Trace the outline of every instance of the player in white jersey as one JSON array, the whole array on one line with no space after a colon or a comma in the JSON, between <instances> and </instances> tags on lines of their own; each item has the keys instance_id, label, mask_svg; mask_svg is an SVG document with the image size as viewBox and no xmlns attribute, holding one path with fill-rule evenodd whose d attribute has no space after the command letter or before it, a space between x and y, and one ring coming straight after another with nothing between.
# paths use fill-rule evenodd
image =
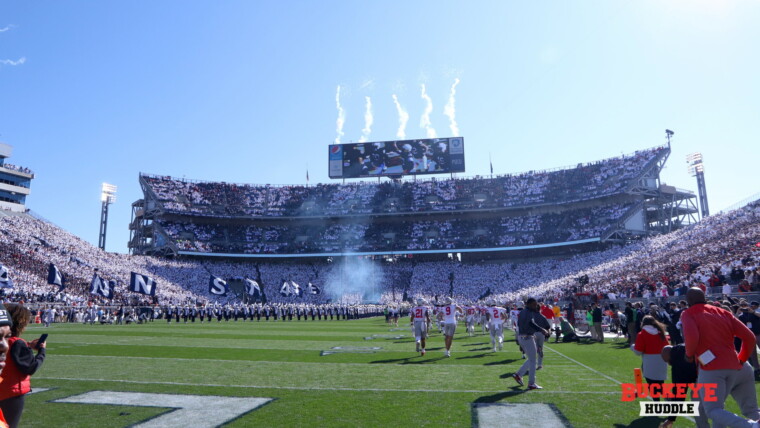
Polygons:
<instances>
[{"instance_id":1,"label":"player in white jersey","mask_svg":"<svg viewBox=\"0 0 760 428\"><path fill-rule=\"evenodd\" d=\"M507 314L506 309L497 305L496 302L491 302L491 305L488 309L488 314L490 329L491 344L494 351L501 350L503 349L503 325Z\"/></svg>"},{"instance_id":2,"label":"player in white jersey","mask_svg":"<svg viewBox=\"0 0 760 428\"><path fill-rule=\"evenodd\" d=\"M429 315L427 319L426 324L428 335L431 330L432 326L432 319L431 314L434 316L435 313L433 308L432 311L428 305L427 307L427 301L423 299L425 303L428 310L428 315Z\"/></svg>"},{"instance_id":3,"label":"player in white jersey","mask_svg":"<svg viewBox=\"0 0 760 428\"><path fill-rule=\"evenodd\" d=\"M482 334L486 334L488 331L488 325L487 318L488 308L484 304L480 304L477 309L480 317L480 323L482 331Z\"/></svg>"},{"instance_id":4,"label":"player in white jersey","mask_svg":"<svg viewBox=\"0 0 760 428\"><path fill-rule=\"evenodd\" d=\"M466 330L469 336L474 336L476 317L477 308L473 305L468 305L465 307L466 317L465 319L466 323Z\"/></svg>"},{"instance_id":5,"label":"player in white jersey","mask_svg":"<svg viewBox=\"0 0 760 428\"><path fill-rule=\"evenodd\" d=\"M522 358L526 360L526 355L524 350L520 344L518 336L519 336L519 328L517 323L519 315L523 308L513 308L510 312L511 321L513 326L512 328L515 332L515 336L516 342L522 354Z\"/></svg>"},{"instance_id":6,"label":"player in white jersey","mask_svg":"<svg viewBox=\"0 0 760 428\"><path fill-rule=\"evenodd\" d=\"M439 330L439 333L443 334L444 326L444 320L443 322L444 316L442 311L442 307L436 307L434 311L435 319L437 326Z\"/></svg>"},{"instance_id":7,"label":"player in white jersey","mask_svg":"<svg viewBox=\"0 0 760 428\"><path fill-rule=\"evenodd\" d=\"M425 348L426 346L427 330L430 319L430 311L425 305L424 299L417 299L417 305L411 309L411 322L413 326L415 340L416 342L416 352L420 352L423 357L426 352Z\"/></svg>"},{"instance_id":8,"label":"player in white jersey","mask_svg":"<svg viewBox=\"0 0 760 428\"><path fill-rule=\"evenodd\" d=\"M510 312L510 322L512 330L518 331L517 330L517 322L518 316L520 311L515 307L514 306Z\"/></svg>"},{"instance_id":9,"label":"player in white jersey","mask_svg":"<svg viewBox=\"0 0 760 428\"><path fill-rule=\"evenodd\" d=\"M448 296L444 301L444 306L440 307L440 312L443 316L443 332L445 339L445 356L450 358L450 350L456 329L457 321L456 319L457 313L461 314L463 313L462 308L453 303L453 300Z\"/></svg>"}]
</instances>

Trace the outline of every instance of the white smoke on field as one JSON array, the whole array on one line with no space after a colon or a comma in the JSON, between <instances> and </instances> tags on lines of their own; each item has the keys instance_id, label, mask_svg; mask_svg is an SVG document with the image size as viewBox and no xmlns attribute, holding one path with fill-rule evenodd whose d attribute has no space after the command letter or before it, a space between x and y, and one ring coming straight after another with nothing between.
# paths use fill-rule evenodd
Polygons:
<instances>
[{"instance_id":1,"label":"white smoke on field","mask_svg":"<svg viewBox=\"0 0 760 428\"><path fill-rule=\"evenodd\" d=\"M347 303L359 303L363 301L370 301L375 302L379 301L382 293L381 286L384 281L383 271L378 266L368 259L357 257L346 257L341 260L329 271L325 280L323 293L329 296L334 302Z\"/></svg>"},{"instance_id":2,"label":"white smoke on field","mask_svg":"<svg viewBox=\"0 0 760 428\"><path fill-rule=\"evenodd\" d=\"M362 130L362 135L359 140L359 142L366 142L371 132L371 128L374 120L373 117L371 98L368 96L365 97L366 105L364 117L365 121L365 126Z\"/></svg>"},{"instance_id":3,"label":"white smoke on field","mask_svg":"<svg viewBox=\"0 0 760 428\"><path fill-rule=\"evenodd\" d=\"M338 111L338 116L336 122L336 128L337 136L335 140L335 144L341 144L341 138L344 134L343 129L345 121L345 112L340 102L340 94L341 88L339 84L337 87L335 100L336 102L336 107Z\"/></svg>"},{"instance_id":4,"label":"white smoke on field","mask_svg":"<svg viewBox=\"0 0 760 428\"><path fill-rule=\"evenodd\" d=\"M398 115L399 127L396 136L401 139L405 139L406 135L405 130L409 119L409 115L407 111L401 105L396 94L393 94L392 96Z\"/></svg>"},{"instance_id":5,"label":"white smoke on field","mask_svg":"<svg viewBox=\"0 0 760 428\"><path fill-rule=\"evenodd\" d=\"M459 129L455 118L456 112L455 104L456 86L460 83L460 79L456 78L451 88L449 98L447 103L444 108L444 114L449 118L450 124L451 136L459 136Z\"/></svg>"},{"instance_id":6,"label":"white smoke on field","mask_svg":"<svg viewBox=\"0 0 760 428\"><path fill-rule=\"evenodd\" d=\"M427 138L437 138L437 134L431 123L430 116L433 110L433 105L431 99L426 92L425 84L421 84L421 96L424 101L425 99L426 105L423 114L420 121L420 127L426 130Z\"/></svg>"}]
</instances>

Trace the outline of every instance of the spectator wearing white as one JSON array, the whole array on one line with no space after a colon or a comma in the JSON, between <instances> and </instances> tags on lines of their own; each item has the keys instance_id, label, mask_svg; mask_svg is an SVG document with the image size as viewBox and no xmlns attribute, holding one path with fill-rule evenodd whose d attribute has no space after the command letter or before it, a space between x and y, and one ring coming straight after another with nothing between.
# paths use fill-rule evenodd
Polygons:
<instances>
[{"instance_id":1,"label":"spectator wearing white","mask_svg":"<svg viewBox=\"0 0 760 428\"><path fill-rule=\"evenodd\" d=\"M722 287L722 294L725 295L730 295L732 291L732 289L728 282L724 282L723 286Z\"/></svg>"}]
</instances>

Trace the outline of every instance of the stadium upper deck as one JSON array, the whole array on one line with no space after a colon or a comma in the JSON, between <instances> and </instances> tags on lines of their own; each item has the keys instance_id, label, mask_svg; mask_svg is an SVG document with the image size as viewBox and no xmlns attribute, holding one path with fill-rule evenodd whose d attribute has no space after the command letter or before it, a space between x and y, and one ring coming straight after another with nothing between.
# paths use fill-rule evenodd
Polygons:
<instances>
[{"instance_id":1,"label":"stadium upper deck","mask_svg":"<svg viewBox=\"0 0 760 428\"><path fill-rule=\"evenodd\" d=\"M567 168L493 177L434 179L423 181L398 181L281 186L192 181L144 174L139 177L145 198L134 203L130 249L137 254L189 254L257 257L328 256L355 254L478 252L561 246L618 239L668 230L694 220L693 192L663 191L658 176L670 153L670 146L660 146L631 154Z\"/></svg>"},{"instance_id":2,"label":"stadium upper deck","mask_svg":"<svg viewBox=\"0 0 760 428\"><path fill-rule=\"evenodd\" d=\"M319 184L312 186L295 185L281 186L196 181L142 174L140 178L146 197L153 196L163 212L190 215L220 217L285 217L361 215L374 214L511 208L544 204L558 204L603 197L623 192L646 171L669 154L669 147L662 146L637 152L633 154L551 171L532 171L526 173L485 178L437 179L407 182L363 182L344 184Z\"/></svg>"}]
</instances>

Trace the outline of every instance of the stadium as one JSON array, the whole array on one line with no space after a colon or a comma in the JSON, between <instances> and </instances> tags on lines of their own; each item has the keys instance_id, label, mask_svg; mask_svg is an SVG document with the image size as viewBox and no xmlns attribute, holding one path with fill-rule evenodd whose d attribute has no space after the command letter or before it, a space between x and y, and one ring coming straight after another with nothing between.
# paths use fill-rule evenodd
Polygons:
<instances>
[{"instance_id":1,"label":"stadium","mask_svg":"<svg viewBox=\"0 0 760 428\"><path fill-rule=\"evenodd\" d=\"M707 294L747 300L757 298L760 201L751 201L728 212L701 218L695 193L666 185L659 178L672 149L665 145L571 167L489 177L436 177L425 179L394 174L383 181L280 186L201 181L141 173L138 178L144 197L133 203L129 246L131 255L104 252L25 209L24 199L4 198L0 252L5 274L16 286L6 290L6 301L24 301L46 327L32 325L28 331L55 331L54 355L35 379L42 392L29 398L30 419L67 425L73 413L85 413L90 424L154 426L139 421L154 418L157 426L183 426L197 414L189 397L256 397L210 420L206 426L269 426L275 423L278 403L309 402L283 426L300 426L319 419L325 426L386 424L421 411L430 423L502 427L499 420L536 412L536 419L519 426L595 426L636 419L636 411L618 400L619 389L637 364L620 332L621 311L628 301L665 305L683 299L683 284L706 284ZM602 328L614 344L588 347L560 343L545 346L545 369L540 373L545 389L525 396L508 374L523 363L511 328L502 344L490 340L485 315L457 336L451 355L432 326L427 355L414 355L414 338L403 325L411 307L422 302L442 308L447 298L478 314L493 305L516 311L529 296L554 306L574 323L582 341L593 335L589 303L606 307ZM29 189L34 172L5 163L1 168L8 190ZM457 410L442 415L425 406L408 408L398 396L420 393ZM589 413L579 404L578 396L605 400L610 407ZM216 368L187 369L217 356L207 346L225 350ZM378 405L360 406L353 396L358 390ZM446 388L440 382L452 369L457 373ZM187 371L199 370L207 381L193 380ZM333 411L334 403L359 411ZM155 404L164 395L178 404ZM61 410L42 417L49 405ZM655 425L661 420L649 417L640 421ZM44 400L53 391L66 397Z\"/></svg>"},{"instance_id":2,"label":"stadium","mask_svg":"<svg viewBox=\"0 0 760 428\"><path fill-rule=\"evenodd\" d=\"M760 427L760 196L756 176L760 55L751 55L760 43L760 2L698 0L414 2L143 1L0 3L0 392L0 428L433 427L482 428L646 428Z\"/></svg>"}]
</instances>

